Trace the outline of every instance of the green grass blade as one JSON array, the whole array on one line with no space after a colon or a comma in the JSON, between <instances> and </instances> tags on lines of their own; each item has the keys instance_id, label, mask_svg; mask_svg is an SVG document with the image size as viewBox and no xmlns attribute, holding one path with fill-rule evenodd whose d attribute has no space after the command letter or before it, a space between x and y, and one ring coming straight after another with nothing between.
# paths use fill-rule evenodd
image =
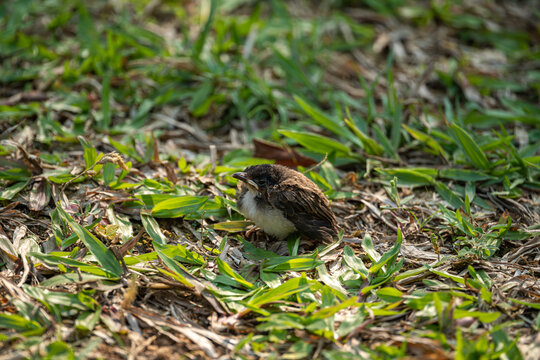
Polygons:
<instances>
[{"instance_id":1,"label":"green grass blade","mask_svg":"<svg viewBox=\"0 0 540 360\"><path fill-rule=\"evenodd\" d=\"M431 136L420 131L412 128L402 123L402 127L412 136L416 139L420 141L430 148L437 154L441 155L444 159L448 159L448 155L441 145Z\"/></svg>"},{"instance_id":2,"label":"green grass blade","mask_svg":"<svg viewBox=\"0 0 540 360\"><path fill-rule=\"evenodd\" d=\"M397 177L399 186L420 186L433 185L435 182L434 178L438 172L434 169L422 168L411 169L401 168L395 168L393 169L376 169L380 172L388 175L392 177Z\"/></svg>"},{"instance_id":3,"label":"green grass blade","mask_svg":"<svg viewBox=\"0 0 540 360\"><path fill-rule=\"evenodd\" d=\"M211 26L213 22L217 6L217 0L210 0L210 8L208 17L206 22L199 36L193 46L193 57L198 60L200 59L200 56L206 42L211 29Z\"/></svg>"},{"instance_id":4,"label":"green grass blade","mask_svg":"<svg viewBox=\"0 0 540 360\"><path fill-rule=\"evenodd\" d=\"M359 129L356 126L350 119L344 119L345 122L350 129L351 129L361 142L363 146L368 154L377 155L381 155L384 151L383 147L378 144L372 139L365 134Z\"/></svg>"},{"instance_id":5,"label":"green grass blade","mask_svg":"<svg viewBox=\"0 0 540 360\"><path fill-rule=\"evenodd\" d=\"M208 200L208 196L180 196L159 202L152 210L152 216L160 218L175 218L192 214L196 212L201 209Z\"/></svg>"},{"instance_id":6,"label":"green grass blade","mask_svg":"<svg viewBox=\"0 0 540 360\"><path fill-rule=\"evenodd\" d=\"M91 253L95 256L97 261L102 265L104 269L119 277L123 271L118 261L112 251L105 246L102 242L93 235L84 227L79 224L64 210L60 204L57 204L57 209L60 216L72 229L86 246Z\"/></svg>"},{"instance_id":7,"label":"green grass blade","mask_svg":"<svg viewBox=\"0 0 540 360\"><path fill-rule=\"evenodd\" d=\"M361 145L355 137L347 129L343 127L341 123L334 120L329 116L325 114L321 111L308 103L300 97L295 95L294 97L295 101L299 104L303 111L307 114L316 122L320 125L332 132L342 137L355 143L360 146Z\"/></svg>"},{"instance_id":8,"label":"green grass blade","mask_svg":"<svg viewBox=\"0 0 540 360\"><path fill-rule=\"evenodd\" d=\"M307 149L319 153L332 153L334 152L338 155L347 155L351 152L348 147L337 141L324 136L312 133L305 132L301 132L289 130L278 130L279 133L296 141Z\"/></svg>"},{"instance_id":9,"label":"green grass blade","mask_svg":"<svg viewBox=\"0 0 540 360\"><path fill-rule=\"evenodd\" d=\"M366 234L363 239L361 245L363 249L371 260L372 262L376 262L380 260L381 259L381 255L374 249L374 246L370 235L366 233Z\"/></svg>"},{"instance_id":10,"label":"green grass blade","mask_svg":"<svg viewBox=\"0 0 540 360\"><path fill-rule=\"evenodd\" d=\"M262 266L262 269L266 272L298 271L304 271L311 270L315 268L323 263L322 261L317 259L315 254L312 256L284 257L275 257L265 261Z\"/></svg>"},{"instance_id":11,"label":"green grass blade","mask_svg":"<svg viewBox=\"0 0 540 360\"><path fill-rule=\"evenodd\" d=\"M374 264L367 270L371 274L377 273L382 267L388 263L391 259L396 257L399 252L401 248L402 238L401 230L398 229L398 232L397 237L395 243L391 249L386 253Z\"/></svg>"},{"instance_id":12,"label":"green grass blade","mask_svg":"<svg viewBox=\"0 0 540 360\"><path fill-rule=\"evenodd\" d=\"M222 275L227 276L234 280L236 282L248 289L254 289L255 285L246 280L239 274L235 271L225 262L219 258L217 258L216 261L219 270Z\"/></svg>"},{"instance_id":13,"label":"green grass blade","mask_svg":"<svg viewBox=\"0 0 540 360\"><path fill-rule=\"evenodd\" d=\"M146 231L154 241L160 245L164 245L167 244L167 238L163 234L156 220L152 216L145 214L141 213L141 221Z\"/></svg>"},{"instance_id":14,"label":"green grass blade","mask_svg":"<svg viewBox=\"0 0 540 360\"><path fill-rule=\"evenodd\" d=\"M343 254L343 262L352 269L362 275L363 278L367 278L369 274L368 270L361 259L357 257L351 247L347 245L344 249Z\"/></svg>"},{"instance_id":15,"label":"green grass blade","mask_svg":"<svg viewBox=\"0 0 540 360\"><path fill-rule=\"evenodd\" d=\"M303 291L309 289L312 285L309 281L305 284L305 279L301 277L297 277L291 279L279 286L275 288L269 290L260 295L249 300L248 304L252 306L259 307L270 302L272 302L285 299L295 294Z\"/></svg>"},{"instance_id":16,"label":"green grass blade","mask_svg":"<svg viewBox=\"0 0 540 360\"><path fill-rule=\"evenodd\" d=\"M465 206L464 202L459 195L458 195L453 191L445 184L441 182L437 181L435 184L435 188L441 197L446 201L453 207L457 209L462 208Z\"/></svg>"},{"instance_id":17,"label":"green grass blade","mask_svg":"<svg viewBox=\"0 0 540 360\"><path fill-rule=\"evenodd\" d=\"M478 168L486 170L490 168L490 163L485 154L468 132L467 132L455 123L451 125L451 127L458 141L458 144L465 153L473 165Z\"/></svg>"},{"instance_id":18,"label":"green grass blade","mask_svg":"<svg viewBox=\"0 0 540 360\"><path fill-rule=\"evenodd\" d=\"M159 257L163 263L171 272L169 272L164 270L162 271L175 279L184 285L191 288L195 286L188 280L184 274L184 273L188 273L183 266L179 264L163 252L164 248L154 242L154 248Z\"/></svg>"}]
</instances>

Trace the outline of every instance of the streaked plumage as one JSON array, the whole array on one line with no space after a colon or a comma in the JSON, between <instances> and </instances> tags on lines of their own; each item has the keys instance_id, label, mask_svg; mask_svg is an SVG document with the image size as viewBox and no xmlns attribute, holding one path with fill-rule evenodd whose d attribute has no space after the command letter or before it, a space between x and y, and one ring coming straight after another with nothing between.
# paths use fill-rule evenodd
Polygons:
<instances>
[{"instance_id":1,"label":"streaked plumage","mask_svg":"<svg viewBox=\"0 0 540 360\"><path fill-rule=\"evenodd\" d=\"M247 167L244 172L232 175L243 182L237 201L239 209L245 217L251 220L266 233L279 239L283 239L293 232L297 232L306 238L320 242L331 242L337 234L338 228L336 220L326 197L316 184L300 172L280 165L263 164Z\"/></svg>"}]
</instances>

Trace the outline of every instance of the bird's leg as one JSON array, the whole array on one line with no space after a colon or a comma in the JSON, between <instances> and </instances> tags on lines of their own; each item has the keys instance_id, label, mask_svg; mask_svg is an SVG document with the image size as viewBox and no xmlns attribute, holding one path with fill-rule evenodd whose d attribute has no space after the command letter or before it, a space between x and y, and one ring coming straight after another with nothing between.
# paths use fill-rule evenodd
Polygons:
<instances>
[{"instance_id":1,"label":"bird's leg","mask_svg":"<svg viewBox=\"0 0 540 360\"><path fill-rule=\"evenodd\" d=\"M303 235L302 237L301 235L300 249L300 253L303 253L313 251L319 244L320 246L320 242L315 240L312 238L308 236Z\"/></svg>"},{"instance_id":2,"label":"bird's leg","mask_svg":"<svg viewBox=\"0 0 540 360\"><path fill-rule=\"evenodd\" d=\"M256 226L253 227L249 230L246 232L245 237L248 238L250 237L252 233L260 229Z\"/></svg>"}]
</instances>

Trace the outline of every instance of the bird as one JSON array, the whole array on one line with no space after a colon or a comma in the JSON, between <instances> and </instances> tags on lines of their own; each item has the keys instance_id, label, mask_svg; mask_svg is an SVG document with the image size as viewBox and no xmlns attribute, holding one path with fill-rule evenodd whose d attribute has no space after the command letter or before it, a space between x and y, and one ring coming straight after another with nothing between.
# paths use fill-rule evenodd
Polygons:
<instances>
[{"instance_id":1,"label":"bird","mask_svg":"<svg viewBox=\"0 0 540 360\"><path fill-rule=\"evenodd\" d=\"M242 182L237 200L238 209L247 219L251 220L265 233L279 240L283 240L293 233L299 233L302 237L317 243L331 243L338 232L338 226L335 216L330 207L328 199L315 183L299 171L277 164L261 164L247 167L243 172L233 173L233 177Z\"/></svg>"}]
</instances>

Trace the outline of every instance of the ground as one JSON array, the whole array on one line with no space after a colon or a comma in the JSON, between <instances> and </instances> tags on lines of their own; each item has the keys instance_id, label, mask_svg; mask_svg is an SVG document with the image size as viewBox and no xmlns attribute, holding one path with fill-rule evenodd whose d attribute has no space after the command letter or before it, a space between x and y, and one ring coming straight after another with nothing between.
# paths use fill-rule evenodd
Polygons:
<instances>
[{"instance_id":1,"label":"ground","mask_svg":"<svg viewBox=\"0 0 540 360\"><path fill-rule=\"evenodd\" d=\"M537 277L540 272L540 36L538 2L444 1L297 1L118 1L28 0L0 3L0 313L0 358L83 358L396 359L540 359L540 290ZM297 167L325 191L342 231L332 244L315 244L295 236L281 242L267 236L242 217L234 203L238 182L230 175L250 165L271 162Z\"/></svg>"}]
</instances>

